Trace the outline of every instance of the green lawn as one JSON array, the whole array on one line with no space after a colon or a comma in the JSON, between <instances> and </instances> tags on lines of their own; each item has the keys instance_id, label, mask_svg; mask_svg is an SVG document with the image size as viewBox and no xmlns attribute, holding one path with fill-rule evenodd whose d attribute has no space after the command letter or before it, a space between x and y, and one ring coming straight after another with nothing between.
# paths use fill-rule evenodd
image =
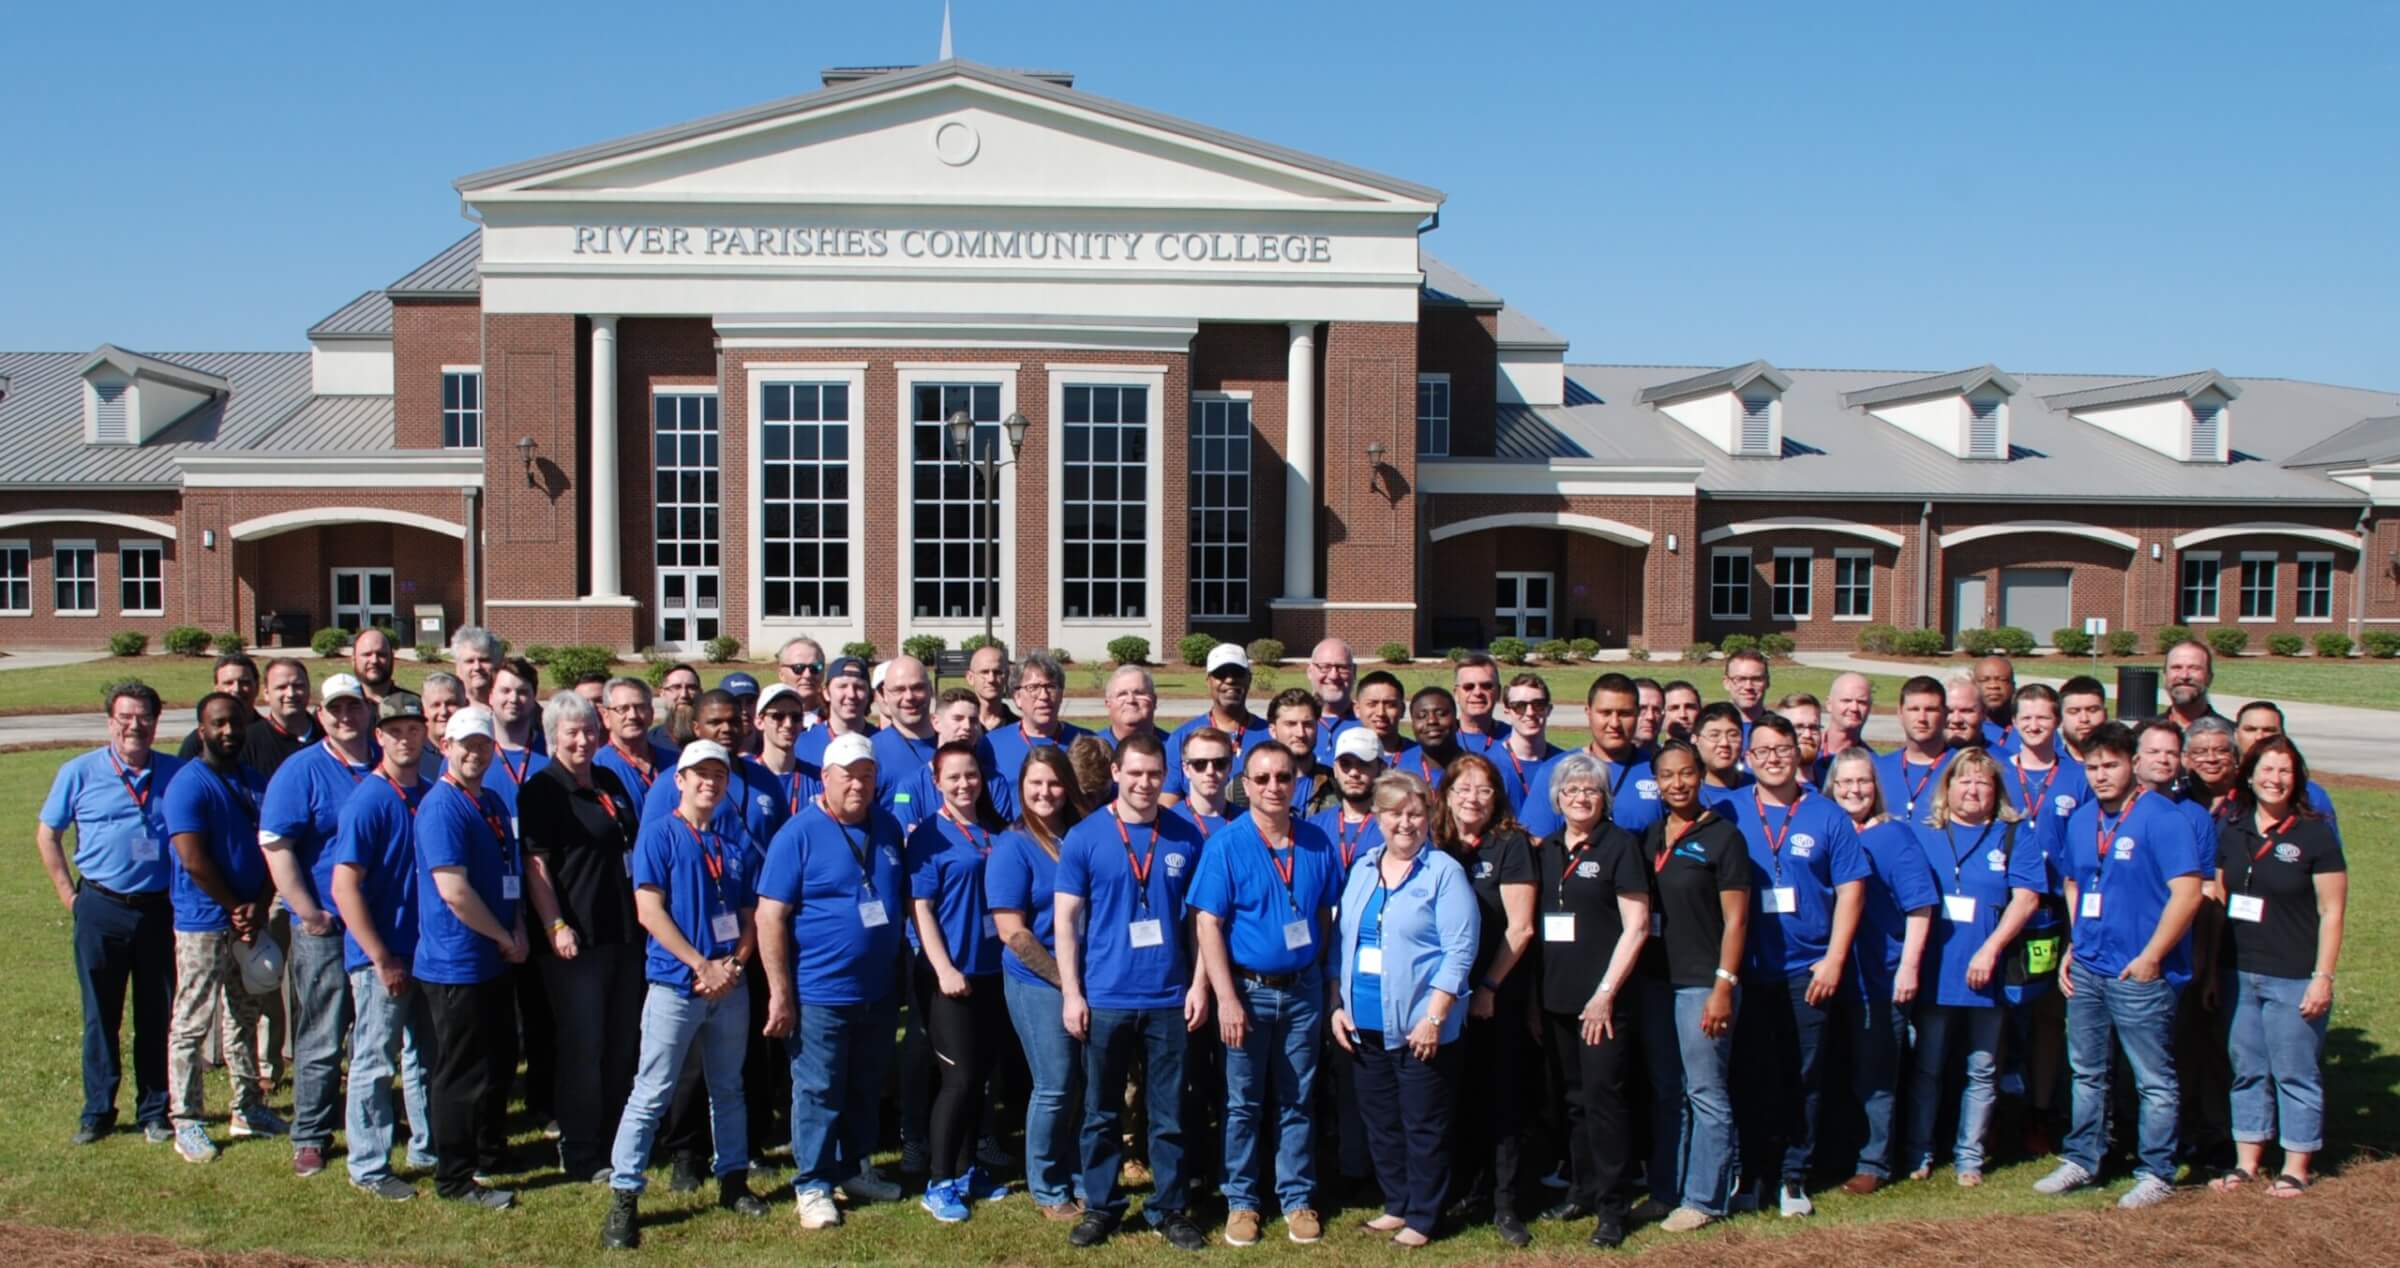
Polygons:
<instances>
[{"instance_id":1,"label":"green lawn","mask_svg":"<svg viewBox=\"0 0 2400 1268\"><path fill-rule=\"evenodd\" d=\"M212 1166L191 1166L124 1133L87 1150L67 1145L78 1102L78 1009L70 972L69 929L27 844L0 871L0 919L18 935L11 973L0 977L0 1013L11 1020L0 1040L0 1219L103 1232L152 1233L220 1253L267 1247L300 1255L465 1265L499 1262L574 1265L590 1263L605 1196L545 1172L516 1179L528 1189L522 1209L501 1216L463 1211L425 1199L395 1206L371 1202L344 1186L339 1165L308 1182L291 1179L283 1142L237 1141ZM802 1235L786 1201L768 1221L738 1223L695 1198L666 1195L662 1184L647 1204L646 1262L681 1264L856 1262L992 1264L1046 1261L1064 1255L1064 1231L1040 1221L1022 1195L984 1208L963 1229L940 1228L911 1204L858 1211L843 1230ZM2346 789L2341 795L2348 837L2359 849L2351 929L2329 1051L2334 1157L2400 1146L2400 884L2380 867L2380 848L2400 827L2400 792ZM1959 1191L1943 1177L1861 1199L1821 1192L1817 1224L2099 1207L2104 1194L2046 1201L2027 1192L2039 1166L2024 1163L1995 1171L1981 1191ZM1325 1246L1294 1249L1275 1230L1251 1256L1293 1263L1385 1263L1389 1250L1352 1228L1357 1212L1332 1223ZM27 824L63 752L0 753L0 819ZM1436 1263L1492 1259L1508 1252L1480 1228L1436 1245L1428 1254ZM1174 1254L1155 1238L1131 1237L1111 1247L1110 1261L1164 1262ZM1581 1250L1584 1229L1539 1225L1537 1247ZM1756 1236L1807 1235L1796 1223L1757 1215L1734 1222ZM221 1110L225 1086L213 1077L207 1095ZM1669 1240L1652 1230L1636 1236L1636 1247ZM539 1141L519 1137L526 1158L540 1156Z\"/></svg>"},{"instance_id":2,"label":"green lawn","mask_svg":"<svg viewBox=\"0 0 2400 1268\"><path fill-rule=\"evenodd\" d=\"M2236 658L2218 657L2215 687L2224 694L2286 702L2294 701L2400 710L2400 660L2289 658L2245 656ZM2020 661L2020 677L2061 678L2094 672L2091 657L2039 656ZM2101 657L2098 662L2098 677L2114 686L2116 666L2162 667L2159 656L2120 658ZM1972 660L1927 661L1927 672L1939 676L1971 667Z\"/></svg>"}]
</instances>

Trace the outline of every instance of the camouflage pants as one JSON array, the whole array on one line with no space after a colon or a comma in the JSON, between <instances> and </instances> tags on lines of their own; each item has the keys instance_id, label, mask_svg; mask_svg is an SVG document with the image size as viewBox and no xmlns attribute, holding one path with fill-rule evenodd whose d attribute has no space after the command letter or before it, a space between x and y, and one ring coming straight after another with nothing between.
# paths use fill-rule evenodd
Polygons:
<instances>
[{"instance_id":1,"label":"camouflage pants","mask_svg":"<svg viewBox=\"0 0 2400 1268\"><path fill-rule=\"evenodd\" d=\"M261 1067L257 1042L263 1000L247 991L233 953L237 936L230 932L176 932L176 979L168 1048L169 1115L177 1126L200 1121L203 1113L203 1051L225 1015L232 1025L225 1039L224 1063L233 1092L232 1107L241 1113L262 1102L257 1083Z\"/></svg>"}]
</instances>

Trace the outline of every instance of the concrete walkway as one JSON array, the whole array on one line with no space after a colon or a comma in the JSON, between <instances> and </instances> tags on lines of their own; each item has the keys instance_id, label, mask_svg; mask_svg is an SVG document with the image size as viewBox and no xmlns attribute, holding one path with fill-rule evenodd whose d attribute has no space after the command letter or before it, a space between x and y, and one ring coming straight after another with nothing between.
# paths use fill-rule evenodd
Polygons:
<instances>
[{"instance_id":1,"label":"concrete walkway","mask_svg":"<svg viewBox=\"0 0 2400 1268\"><path fill-rule=\"evenodd\" d=\"M0 655L0 672L15 670L34 670L60 667L104 659L109 655L106 651L24 651Z\"/></svg>"}]
</instances>

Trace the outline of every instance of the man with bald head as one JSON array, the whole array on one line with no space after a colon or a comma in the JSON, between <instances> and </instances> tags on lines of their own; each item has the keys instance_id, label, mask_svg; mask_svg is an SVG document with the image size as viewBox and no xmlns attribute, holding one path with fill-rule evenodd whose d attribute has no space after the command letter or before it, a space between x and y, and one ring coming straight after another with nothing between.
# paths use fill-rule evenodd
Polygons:
<instances>
[{"instance_id":1,"label":"man with bald head","mask_svg":"<svg viewBox=\"0 0 2400 1268\"><path fill-rule=\"evenodd\" d=\"M1945 698L1943 740L1946 747L1953 750L1986 744L1984 703L1978 685L1966 674L1953 674L1945 683Z\"/></svg>"},{"instance_id":2,"label":"man with bald head","mask_svg":"<svg viewBox=\"0 0 2400 1268\"><path fill-rule=\"evenodd\" d=\"M1973 678L1980 695L1986 716L1983 732L1985 746L1995 752L2004 751L2013 746L2013 713L2016 684L2013 662L2006 656L1996 654L1983 657L1974 665Z\"/></svg>"},{"instance_id":3,"label":"man with bald head","mask_svg":"<svg viewBox=\"0 0 2400 1268\"><path fill-rule=\"evenodd\" d=\"M1852 671L1839 674L1829 686L1823 717L1824 735L1821 752L1823 759L1829 762L1833 756L1850 747L1865 747L1864 730L1873 708L1873 683L1865 674Z\"/></svg>"},{"instance_id":4,"label":"man with bald head","mask_svg":"<svg viewBox=\"0 0 2400 1268\"><path fill-rule=\"evenodd\" d=\"M351 674L360 684L366 703L371 706L379 705L383 697L393 689L394 650L391 637L381 628L370 627L353 636L351 655Z\"/></svg>"},{"instance_id":5,"label":"man with bald head","mask_svg":"<svg viewBox=\"0 0 2400 1268\"><path fill-rule=\"evenodd\" d=\"M1330 765L1335 761L1336 741L1342 732L1359 725L1351 693L1356 677L1355 657L1346 642L1338 638L1329 637L1320 641L1311 652L1307 672L1311 687L1320 705L1314 748L1319 764Z\"/></svg>"},{"instance_id":6,"label":"man with bald head","mask_svg":"<svg viewBox=\"0 0 2400 1268\"><path fill-rule=\"evenodd\" d=\"M876 804L888 813L895 813L895 796L911 784L916 773L930 761L938 744L932 717L932 678L926 666L917 658L905 654L886 662L878 694L887 725L874 733L871 742L877 765Z\"/></svg>"}]
</instances>

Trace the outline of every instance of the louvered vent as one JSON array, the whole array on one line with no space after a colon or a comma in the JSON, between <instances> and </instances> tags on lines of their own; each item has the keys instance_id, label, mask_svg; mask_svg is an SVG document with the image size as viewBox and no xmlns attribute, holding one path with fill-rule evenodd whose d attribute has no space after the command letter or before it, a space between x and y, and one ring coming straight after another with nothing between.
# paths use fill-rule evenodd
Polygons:
<instances>
[{"instance_id":1,"label":"louvered vent","mask_svg":"<svg viewBox=\"0 0 2400 1268\"><path fill-rule=\"evenodd\" d=\"M1739 440L1739 453L1746 455L1767 455L1772 453L1772 398L1763 397L1757 398L1745 397L1741 399L1742 415Z\"/></svg>"},{"instance_id":2,"label":"louvered vent","mask_svg":"<svg viewBox=\"0 0 2400 1268\"><path fill-rule=\"evenodd\" d=\"M2193 421L2190 450L2193 461L2215 461L2223 446L2221 431L2222 424L2221 413L2223 407L2218 404L2194 402L2191 407Z\"/></svg>"},{"instance_id":3,"label":"louvered vent","mask_svg":"<svg viewBox=\"0 0 2400 1268\"><path fill-rule=\"evenodd\" d=\"M1969 402L1970 412L1966 456L1970 458L2000 458L2000 421L2001 401L1974 400Z\"/></svg>"},{"instance_id":4,"label":"louvered vent","mask_svg":"<svg viewBox=\"0 0 2400 1268\"><path fill-rule=\"evenodd\" d=\"M127 384L94 385L96 404L94 419L94 444L129 444L133 442Z\"/></svg>"}]
</instances>

